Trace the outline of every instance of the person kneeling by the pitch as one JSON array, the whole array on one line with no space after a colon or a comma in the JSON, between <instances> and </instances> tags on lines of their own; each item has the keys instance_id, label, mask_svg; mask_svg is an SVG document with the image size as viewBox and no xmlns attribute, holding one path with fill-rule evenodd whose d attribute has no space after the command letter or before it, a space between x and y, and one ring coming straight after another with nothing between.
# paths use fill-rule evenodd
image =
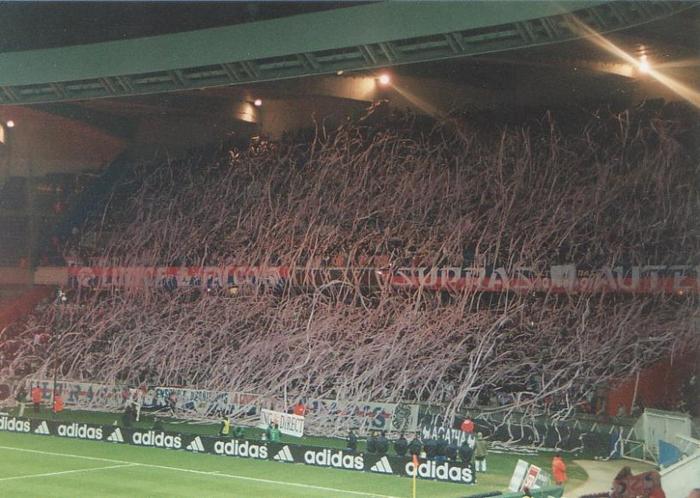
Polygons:
<instances>
[{"instance_id":1,"label":"person kneeling by the pitch","mask_svg":"<svg viewBox=\"0 0 700 498\"><path fill-rule=\"evenodd\" d=\"M367 440L366 447L366 451L369 453L376 453L377 451L377 440L376 431L372 431L369 438Z\"/></svg>"},{"instance_id":2,"label":"person kneeling by the pitch","mask_svg":"<svg viewBox=\"0 0 700 498\"><path fill-rule=\"evenodd\" d=\"M475 462L475 470L478 472L486 472L487 468L486 464L486 460L488 453L488 445L481 432L480 431L477 435L476 445L474 454Z\"/></svg>"},{"instance_id":3,"label":"person kneeling by the pitch","mask_svg":"<svg viewBox=\"0 0 700 498\"><path fill-rule=\"evenodd\" d=\"M228 437L230 432L230 425L231 427L230 419L226 416L224 416L221 421L220 429L219 432L219 436L226 437Z\"/></svg>"},{"instance_id":4,"label":"person kneeling by the pitch","mask_svg":"<svg viewBox=\"0 0 700 498\"><path fill-rule=\"evenodd\" d=\"M408 443L404 436L404 433L402 432L399 437L394 443L394 450L397 456L401 457L405 456L405 455L408 450Z\"/></svg>"},{"instance_id":5,"label":"person kneeling by the pitch","mask_svg":"<svg viewBox=\"0 0 700 498\"><path fill-rule=\"evenodd\" d=\"M357 437L352 429L350 429L347 438L347 445L346 450L350 453L355 453L357 449L357 444L358 442Z\"/></svg>"}]
</instances>

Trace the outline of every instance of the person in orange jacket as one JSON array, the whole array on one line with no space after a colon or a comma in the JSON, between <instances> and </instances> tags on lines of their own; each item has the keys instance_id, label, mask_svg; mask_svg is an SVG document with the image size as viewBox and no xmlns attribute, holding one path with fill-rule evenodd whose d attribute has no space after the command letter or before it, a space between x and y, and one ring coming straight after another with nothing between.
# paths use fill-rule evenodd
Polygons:
<instances>
[{"instance_id":1,"label":"person in orange jacket","mask_svg":"<svg viewBox=\"0 0 700 498\"><path fill-rule=\"evenodd\" d=\"M33 405L33 409L34 413L39 413L42 397L42 391L38 385L32 388L31 392L31 396Z\"/></svg>"},{"instance_id":2,"label":"person in orange jacket","mask_svg":"<svg viewBox=\"0 0 700 498\"><path fill-rule=\"evenodd\" d=\"M303 416L306 414L306 409L304 405L300 399L295 406L294 404L294 406L293 411L294 415Z\"/></svg>"},{"instance_id":3,"label":"person in orange jacket","mask_svg":"<svg viewBox=\"0 0 700 498\"><path fill-rule=\"evenodd\" d=\"M53 404L53 412L55 413L59 413L63 411L64 407L64 402L60 394L55 394Z\"/></svg>"},{"instance_id":4,"label":"person in orange jacket","mask_svg":"<svg viewBox=\"0 0 700 498\"><path fill-rule=\"evenodd\" d=\"M561 455L557 453L554 457L552 461L552 473L554 480L557 485L563 485L567 480L566 467L565 463L561 457Z\"/></svg>"}]
</instances>

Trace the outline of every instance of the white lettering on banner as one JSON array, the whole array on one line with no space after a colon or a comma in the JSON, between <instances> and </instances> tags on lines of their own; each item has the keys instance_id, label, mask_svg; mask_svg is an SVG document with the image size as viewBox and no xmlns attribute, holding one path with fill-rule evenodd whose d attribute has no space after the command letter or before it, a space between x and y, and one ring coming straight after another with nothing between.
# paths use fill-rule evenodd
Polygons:
<instances>
[{"instance_id":1,"label":"white lettering on banner","mask_svg":"<svg viewBox=\"0 0 700 498\"><path fill-rule=\"evenodd\" d=\"M30 423L28 420L24 420L18 419L14 417L9 417L6 415L2 415L4 416L0 416L0 431L21 432L25 432L27 433L31 431Z\"/></svg>"},{"instance_id":2,"label":"white lettering on banner","mask_svg":"<svg viewBox=\"0 0 700 498\"><path fill-rule=\"evenodd\" d=\"M271 422L278 424L281 433L297 437L303 437L305 417L292 414L263 409L261 411L261 421L259 427L264 428L268 426Z\"/></svg>"},{"instance_id":3,"label":"white lettering on banner","mask_svg":"<svg viewBox=\"0 0 700 498\"><path fill-rule=\"evenodd\" d=\"M434 479L453 482L462 482L466 484L471 484L475 481L471 467L464 467L452 466L449 462L439 463L432 461L428 461L419 464L417 472L418 477L426 479ZM412 462L405 463L405 471L408 476L413 477L416 473L416 465Z\"/></svg>"},{"instance_id":4,"label":"white lettering on banner","mask_svg":"<svg viewBox=\"0 0 700 498\"><path fill-rule=\"evenodd\" d=\"M164 409L169 407L168 399L174 394L175 410L197 415L202 418L216 418L222 413L230 416L242 413L254 413L261 397L253 394L163 387L153 387L147 389L143 399L142 407L146 409ZM130 395L129 387L106 384L66 381L61 380L56 383L57 391L62 393L66 406L76 407L88 410L98 410L117 411L123 409L126 402ZM53 381L46 379L31 379L27 381L30 386L39 385L49 397L53 387Z\"/></svg>"},{"instance_id":5,"label":"white lettering on banner","mask_svg":"<svg viewBox=\"0 0 700 498\"><path fill-rule=\"evenodd\" d=\"M268 451L266 446L247 441L234 440L227 441L216 441L214 445L214 450L215 454L241 457L245 458L264 459L268 459Z\"/></svg>"},{"instance_id":6,"label":"white lettering on banner","mask_svg":"<svg viewBox=\"0 0 700 498\"><path fill-rule=\"evenodd\" d=\"M374 274L382 281L395 287L424 288L451 290L471 289L477 291L498 292L505 291L526 292L533 291L563 293L601 292L648 293L690 293L697 294L700 290L700 267L681 265L656 265L625 267L603 267L591 270L578 270L575 264L553 265L547 270L540 272L528 267L498 267L494 268L476 267L401 267L388 272L380 268L349 269L345 268L315 268L295 271L289 267L252 267L246 266L210 267L68 267L70 284L88 287L161 287L168 288L183 287L220 288L243 285L264 286L273 287L280 284L304 285L311 275L333 271L339 272L352 282L361 274Z\"/></svg>"},{"instance_id":7,"label":"white lettering on banner","mask_svg":"<svg viewBox=\"0 0 700 498\"><path fill-rule=\"evenodd\" d=\"M336 420L345 420L345 425L352 427L357 427L363 430L378 430L415 432L418 422L418 405L367 402L361 403L348 403L332 400L312 399L307 401L307 412L324 417Z\"/></svg>"},{"instance_id":8,"label":"white lettering on banner","mask_svg":"<svg viewBox=\"0 0 700 498\"><path fill-rule=\"evenodd\" d=\"M347 454L340 450L334 452L329 449L324 449L319 451L307 450L304 454L304 460L306 464L328 467L340 468L352 470L364 470L364 459L362 455L358 456Z\"/></svg>"}]
</instances>

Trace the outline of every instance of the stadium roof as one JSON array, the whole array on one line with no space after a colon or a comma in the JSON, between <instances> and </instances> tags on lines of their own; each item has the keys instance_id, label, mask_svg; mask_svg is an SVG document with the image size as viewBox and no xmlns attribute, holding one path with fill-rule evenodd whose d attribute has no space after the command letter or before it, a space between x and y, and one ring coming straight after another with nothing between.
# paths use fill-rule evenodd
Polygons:
<instances>
[{"instance_id":1,"label":"stadium roof","mask_svg":"<svg viewBox=\"0 0 700 498\"><path fill-rule=\"evenodd\" d=\"M534 106L641 100L660 96L669 99L692 98L648 75L640 63L646 61L686 89L700 87L697 52L700 12L695 2L614 2L584 1L559 4L551 2L309 3L104 4L4 4L0 24L4 34L0 52L0 105L39 104L38 108L87 122L125 137L142 116L201 117L230 114L231 120L256 123L253 101L304 102L308 111L318 104L340 109L385 99L432 114L458 107ZM377 75L385 69L392 75L392 84L385 90L375 83Z\"/></svg>"}]
</instances>

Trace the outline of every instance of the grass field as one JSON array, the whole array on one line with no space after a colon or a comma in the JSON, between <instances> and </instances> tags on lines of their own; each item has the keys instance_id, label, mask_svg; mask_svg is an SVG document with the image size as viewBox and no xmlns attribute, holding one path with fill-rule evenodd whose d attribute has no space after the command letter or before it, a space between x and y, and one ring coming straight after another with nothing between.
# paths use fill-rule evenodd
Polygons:
<instances>
[{"instance_id":1,"label":"grass field","mask_svg":"<svg viewBox=\"0 0 700 498\"><path fill-rule=\"evenodd\" d=\"M118 445L53 437L0 432L0 495L4 497L213 497L295 497L410 496L411 480L403 477L310 467L305 465L251 460L152 448ZM418 480L418 497L457 497L504 488L507 481L504 471L510 474L516 458L511 456L495 455L488 460L494 471L479 475L479 484L472 486ZM581 469L572 464L572 474L583 473ZM575 484L581 480L572 475Z\"/></svg>"},{"instance_id":2,"label":"grass field","mask_svg":"<svg viewBox=\"0 0 700 498\"><path fill-rule=\"evenodd\" d=\"M411 496L411 480L404 477L314 467L301 464L290 464L126 445L118 445L49 436L31 435L0 432L0 497L98 497L113 496L146 497L214 497L223 496L260 497ZM458 497L506 489L517 460L517 455L491 454L488 459L489 472L477 474L478 484L472 486L424 480L418 480L418 497ZM107 413L67 411L57 415L42 410L40 418L110 425L118 415ZM219 424L193 424L173 419L164 421L165 430L204 435L216 435ZM283 442L341 448L346 445L343 439L306 437L302 439L284 436ZM569 489L585 481L587 477L584 469L569 461ZM522 458L545 469L550 468L551 454L542 454ZM143 429L152 427L153 419L149 416L134 426ZM262 431L249 427L245 438L258 439Z\"/></svg>"}]
</instances>

